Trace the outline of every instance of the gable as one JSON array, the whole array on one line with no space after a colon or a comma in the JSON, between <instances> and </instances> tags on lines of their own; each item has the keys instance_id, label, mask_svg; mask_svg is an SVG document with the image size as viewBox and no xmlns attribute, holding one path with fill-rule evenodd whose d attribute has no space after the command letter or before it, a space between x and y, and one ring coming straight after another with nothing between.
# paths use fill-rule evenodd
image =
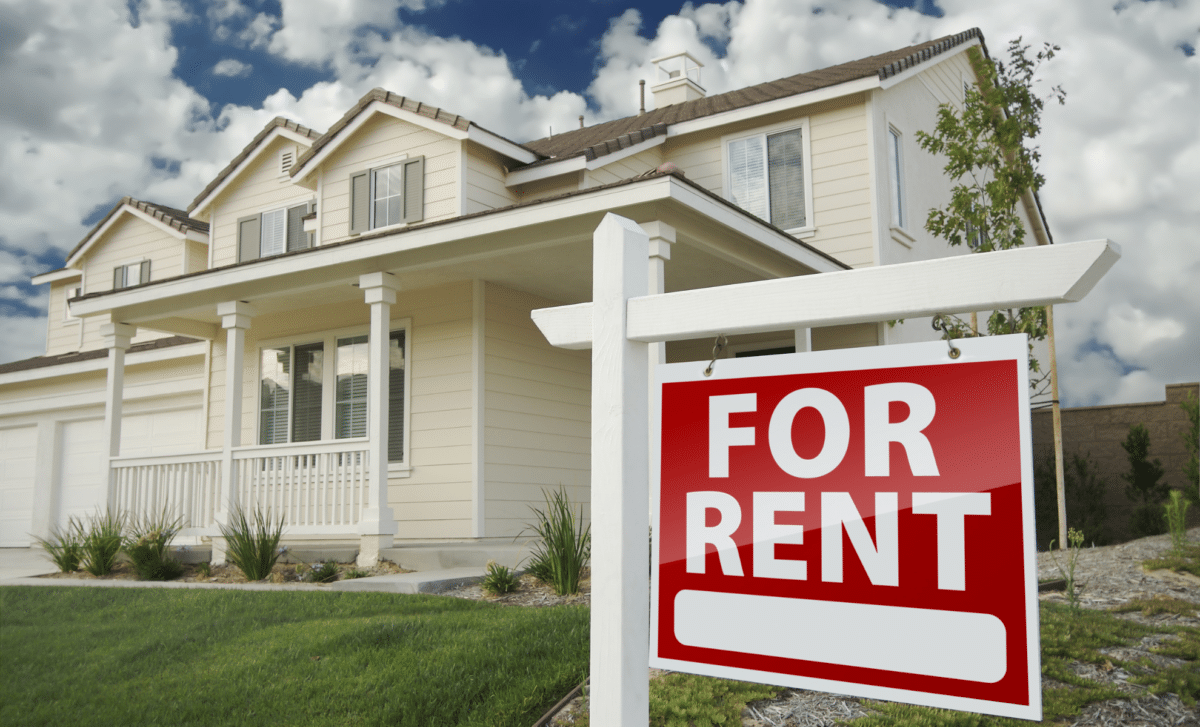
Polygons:
<instances>
[{"instance_id":1,"label":"gable","mask_svg":"<svg viewBox=\"0 0 1200 727\"><path fill-rule=\"evenodd\" d=\"M84 294L110 290L113 286L113 271L117 266L139 264L149 260L151 278L156 280L183 274L185 266L184 240L134 214L126 213L116 218L92 243L78 258L77 264L83 272Z\"/></svg>"}]
</instances>

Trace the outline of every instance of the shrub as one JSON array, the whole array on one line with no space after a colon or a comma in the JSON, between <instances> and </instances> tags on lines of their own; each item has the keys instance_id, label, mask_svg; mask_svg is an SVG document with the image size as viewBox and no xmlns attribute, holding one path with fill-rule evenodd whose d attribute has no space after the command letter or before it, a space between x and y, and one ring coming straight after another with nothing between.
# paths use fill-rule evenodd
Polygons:
<instances>
[{"instance_id":1,"label":"shrub","mask_svg":"<svg viewBox=\"0 0 1200 727\"><path fill-rule=\"evenodd\" d=\"M1187 550L1186 519L1187 511L1191 504L1179 490L1172 490L1170 494L1170 500L1164 507L1165 513L1164 517L1171 536L1173 554L1183 556Z\"/></svg>"},{"instance_id":2,"label":"shrub","mask_svg":"<svg viewBox=\"0 0 1200 727\"><path fill-rule=\"evenodd\" d=\"M546 502L546 510L533 509L537 523L525 529L533 529L539 539L531 556L527 571L543 582L551 585L558 596L577 593L582 570L590 557L590 525L584 529L581 511L577 514L573 511L564 489L560 488L552 493L543 491Z\"/></svg>"},{"instance_id":3,"label":"shrub","mask_svg":"<svg viewBox=\"0 0 1200 727\"><path fill-rule=\"evenodd\" d=\"M517 580L515 574L506 566L498 564L494 561L488 561L486 572L481 584L482 590L493 595L500 595L512 592L517 589Z\"/></svg>"},{"instance_id":4,"label":"shrub","mask_svg":"<svg viewBox=\"0 0 1200 727\"><path fill-rule=\"evenodd\" d=\"M1184 443L1187 456L1182 467L1186 481L1191 483L1191 487L1186 489L1185 496L1192 502L1200 504L1200 399L1191 393L1179 404L1187 416L1188 426L1186 430L1178 432Z\"/></svg>"},{"instance_id":5,"label":"shrub","mask_svg":"<svg viewBox=\"0 0 1200 727\"><path fill-rule=\"evenodd\" d=\"M70 573L79 569L83 554L82 546L84 538L82 524L72 516L65 530L53 528L50 539L35 538L62 573Z\"/></svg>"},{"instance_id":6,"label":"shrub","mask_svg":"<svg viewBox=\"0 0 1200 727\"><path fill-rule=\"evenodd\" d=\"M90 520L87 532L83 537L81 545L82 555L82 565L85 570L95 576L103 576L110 573L123 544L123 533L125 522L124 515L114 513L107 509L102 516L98 511Z\"/></svg>"},{"instance_id":7,"label":"shrub","mask_svg":"<svg viewBox=\"0 0 1200 727\"><path fill-rule=\"evenodd\" d=\"M361 570L357 568L352 568L344 574L344 579L355 579L369 577L372 575L370 571L366 570Z\"/></svg>"},{"instance_id":8,"label":"shrub","mask_svg":"<svg viewBox=\"0 0 1200 727\"><path fill-rule=\"evenodd\" d=\"M221 525L220 530L227 543L227 556L230 562L242 571L246 578L252 581L263 580L269 576L280 554L278 547L283 527L283 516L276 522L256 508L253 514L253 524L247 517L244 511L240 509L231 514L229 526Z\"/></svg>"},{"instance_id":9,"label":"shrub","mask_svg":"<svg viewBox=\"0 0 1200 727\"><path fill-rule=\"evenodd\" d=\"M317 563L311 566L305 576L305 580L316 583L330 583L337 580L339 573L339 569L337 563L333 560L322 563Z\"/></svg>"},{"instance_id":10,"label":"shrub","mask_svg":"<svg viewBox=\"0 0 1200 727\"><path fill-rule=\"evenodd\" d=\"M165 512L157 517L147 517L139 521L131 523L128 536L125 541L124 548L140 580L162 581L175 579L181 576L184 570L181 561L170 557L169 546L178 531L179 519L168 520Z\"/></svg>"},{"instance_id":11,"label":"shrub","mask_svg":"<svg viewBox=\"0 0 1200 727\"><path fill-rule=\"evenodd\" d=\"M1100 477L1089 453L1087 457L1074 454L1064 464L1064 485L1068 525L1089 534L1089 542L1098 545L1107 545L1110 541L1107 526L1107 512L1104 500L1108 482ZM1052 455L1039 462L1035 469L1035 516L1038 547L1044 547L1058 536L1057 487L1054 459Z\"/></svg>"}]
</instances>

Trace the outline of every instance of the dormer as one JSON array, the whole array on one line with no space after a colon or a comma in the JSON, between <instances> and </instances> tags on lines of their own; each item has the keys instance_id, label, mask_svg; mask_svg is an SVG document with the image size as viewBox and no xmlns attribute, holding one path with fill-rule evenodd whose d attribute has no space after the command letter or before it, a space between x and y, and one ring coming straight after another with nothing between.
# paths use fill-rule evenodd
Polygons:
<instances>
[{"instance_id":1,"label":"dormer","mask_svg":"<svg viewBox=\"0 0 1200 727\"><path fill-rule=\"evenodd\" d=\"M294 185L317 193L315 228L319 246L379 231L401 231L411 225L441 220L515 203L516 197L503 186L503 170L506 165L531 163L541 158L529 150L446 110L380 89L373 89L298 157L290 173Z\"/></svg>"},{"instance_id":2,"label":"dormer","mask_svg":"<svg viewBox=\"0 0 1200 727\"><path fill-rule=\"evenodd\" d=\"M656 82L651 88L656 108L662 108L666 106L704 98L706 94L705 89L700 85L702 64L688 52L685 51L653 59L656 69L657 77Z\"/></svg>"}]
</instances>

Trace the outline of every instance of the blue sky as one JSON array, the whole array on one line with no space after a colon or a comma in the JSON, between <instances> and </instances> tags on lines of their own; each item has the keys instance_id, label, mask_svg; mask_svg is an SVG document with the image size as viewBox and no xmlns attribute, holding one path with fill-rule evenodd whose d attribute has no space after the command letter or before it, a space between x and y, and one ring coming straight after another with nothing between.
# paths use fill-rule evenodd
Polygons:
<instances>
[{"instance_id":1,"label":"blue sky","mask_svg":"<svg viewBox=\"0 0 1200 727\"><path fill-rule=\"evenodd\" d=\"M1181 1L1010 0L1000 3L971 0L753 0L713 3L517 0L0 0L0 194L0 362L21 359L44 352L46 286L32 287L28 277L56 267L96 220L124 194L183 208L272 116L283 115L323 131L372 86L381 86L449 109L517 141L543 136L549 127L572 128L582 113L592 122L636 113L637 79L650 77L650 57L685 48L705 60L705 85L713 93L807 71L974 27L981 27L994 55L1018 34L1034 44L1052 40L1064 50L1046 70L1047 82L1067 88L1068 104L1047 109L1043 139L1044 208L1057 242L1109 237L1124 245L1125 257L1085 302L1058 308L1058 347L1065 401L1074 405L1161 399L1163 383L1200 380L1200 194L1200 56L1200 3Z\"/></svg>"}]
</instances>

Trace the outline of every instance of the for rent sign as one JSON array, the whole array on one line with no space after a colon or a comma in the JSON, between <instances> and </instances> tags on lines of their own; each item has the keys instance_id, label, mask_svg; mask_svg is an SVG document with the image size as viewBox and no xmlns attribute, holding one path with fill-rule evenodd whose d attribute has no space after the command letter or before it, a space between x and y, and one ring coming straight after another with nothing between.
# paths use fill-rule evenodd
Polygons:
<instances>
[{"instance_id":1,"label":"for rent sign","mask_svg":"<svg viewBox=\"0 0 1200 727\"><path fill-rule=\"evenodd\" d=\"M676 670L1030 719L1041 719L1040 681L1026 342L1024 335L956 341L962 357L951 359L945 342L718 361L710 378L702 362L657 367L653 460L656 464L652 590L651 665Z\"/></svg>"}]
</instances>

